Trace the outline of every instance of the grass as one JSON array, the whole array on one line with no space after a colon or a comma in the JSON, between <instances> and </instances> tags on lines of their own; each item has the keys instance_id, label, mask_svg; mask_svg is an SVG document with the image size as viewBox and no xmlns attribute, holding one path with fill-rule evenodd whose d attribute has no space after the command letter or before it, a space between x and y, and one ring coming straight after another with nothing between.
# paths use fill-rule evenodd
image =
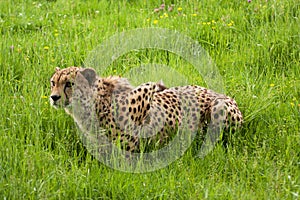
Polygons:
<instances>
[{"instance_id":1,"label":"grass","mask_svg":"<svg viewBox=\"0 0 300 200\"><path fill-rule=\"evenodd\" d=\"M0 31L1 35L0 78L0 116L0 199L7 199L249 199L298 199L300 194L300 67L299 2L286 0L278 1L227 1L209 0L165 1L166 9L158 12L152 11L161 5L154 1L137 0L133 1L45 1L15 1L1 0L0 5ZM89 52L110 36L119 32L144 27L161 27L179 31L197 41L207 50L219 69L223 79L227 94L235 98L245 117L243 129L231 137L229 147L225 150L220 144L205 159L194 158L191 149L181 158L167 167L151 173L135 174L121 172L111 169L100 163L87 152L76 133L76 128L72 119L61 110L54 110L48 105L49 87L49 79L56 66L65 67L73 65L82 65ZM172 66L181 73L189 76L189 83L206 85L194 72L186 61L164 51L154 50L141 50L124 55L110 66L107 73L125 74L131 67L156 61ZM174 4L173 12L167 12L167 6Z\"/></svg>"}]
</instances>

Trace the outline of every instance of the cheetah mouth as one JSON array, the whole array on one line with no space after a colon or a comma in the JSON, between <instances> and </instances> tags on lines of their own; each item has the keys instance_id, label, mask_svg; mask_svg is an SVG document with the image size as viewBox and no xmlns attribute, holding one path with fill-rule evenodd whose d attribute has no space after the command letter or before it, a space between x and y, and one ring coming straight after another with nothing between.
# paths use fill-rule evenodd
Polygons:
<instances>
[{"instance_id":1,"label":"cheetah mouth","mask_svg":"<svg viewBox=\"0 0 300 200\"><path fill-rule=\"evenodd\" d=\"M61 105L56 102L53 102L51 103L52 107L53 107L57 109L63 106L61 106Z\"/></svg>"},{"instance_id":2,"label":"cheetah mouth","mask_svg":"<svg viewBox=\"0 0 300 200\"><path fill-rule=\"evenodd\" d=\"M59 101L60 102L56 101L51 101L51 105L55 108L57 109L60 108L69 107L72 105L68 102L65 102L63 103Z\"/></svg>"}]
</instances>

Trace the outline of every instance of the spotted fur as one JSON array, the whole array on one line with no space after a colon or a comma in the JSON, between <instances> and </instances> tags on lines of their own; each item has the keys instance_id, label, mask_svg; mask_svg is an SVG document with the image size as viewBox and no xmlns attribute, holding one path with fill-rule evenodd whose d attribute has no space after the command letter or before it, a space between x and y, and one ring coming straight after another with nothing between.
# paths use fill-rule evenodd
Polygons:
<instances>
[{"instance_id":1,"label":"spotted fur","mask_svg":"<svg viewBox=\"0 0 300 200\"><path fill-rule=\"evenodd\" d=\"M187 130L194 131L200 130L210 123L214 127L221 127L228 130L231 127L236 128L241 126L243 118L235 100L227 96L199 86L193 85L168 88L161 83L148 82L134 88L125 78L114 76L103 78L98 77L93 69L87 68L70 67L65 69L61 69L57 68L51 79L51 90L50 101L53 106L58 107L64 107L69 114L71 114L79 125L85 123L87 127L93 124L106 130L106 136L111 141L119 142L122 148L130 152L139 152L141 138L145 138L149 141L164 143L171 138L171 132L175 133L178 127L183 127Z\"/></svg>"}]
</instances>

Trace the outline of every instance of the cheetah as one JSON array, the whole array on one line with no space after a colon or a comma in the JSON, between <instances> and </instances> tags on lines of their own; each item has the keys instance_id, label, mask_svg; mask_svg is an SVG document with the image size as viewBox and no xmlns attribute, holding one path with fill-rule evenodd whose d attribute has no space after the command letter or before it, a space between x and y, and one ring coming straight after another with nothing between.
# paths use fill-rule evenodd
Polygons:
<instances>
[{"instance_id":1,"label":"cheetah","mask_svg":"<svg viewBox=\"0 0 300 200\"><path fill-rule=\"evenodd\" d=\"M184 126L185 130L194 131L201 130L209 124L213 127L228 130L232 127L234 130L242 125L243 119L242 115L235 100L227 96L196 85L180 86L168 88L162 83L148 82L135 87L132 86L127 79L117 76L111 76L104 78L97 76L95 70L91 68L70 67L63 69L57 68L50 80L51 86L50 104L56 108L64 108L68 114L72 116L81 129L87 129L91 132L90 127L106 129L105 134L108 141L119 143L121 148L129 152L139 152L141 149L141 141L143 138L156 144L164 144L172 138L171 134L175 132L180 127Z\"/></svg>"}]
</instances>

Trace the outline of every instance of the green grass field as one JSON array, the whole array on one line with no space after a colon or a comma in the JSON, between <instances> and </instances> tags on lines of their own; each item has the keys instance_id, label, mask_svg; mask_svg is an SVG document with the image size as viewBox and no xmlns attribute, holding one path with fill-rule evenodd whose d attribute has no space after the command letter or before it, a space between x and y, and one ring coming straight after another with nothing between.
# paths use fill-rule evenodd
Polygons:
<instances>
[{"instance_id":1,"label":"green grass field","mask_svg":"<svg viewBox=\"0 0 300 200\"><path fill-rule=\"evenodd\" d=\"M0 61L0 93L1 97L0 110L0 199L298 199L300 195L300 21L300 2L287 0L278 1L272 0L242 0L165 1L165 9L154 12L163 2L141 0L115 1L76 1L50 0L32 1L0 0L0 13L1 52ZM244 127L229 139L229 148L225 149L220 145L204 158L194 158L192 149L188 150L185 155L167 167L157 171L139 174L127 173L111 169L93 158L87 151L78 136L76 127L71 117L62 110L56 110L50 107L48 100L50 89L49 79L57 66L62 68L74 65L78 66L82 65L88 54L104 40L117 33L143 27L160 27L178 31L198 41L214 60L223 78L226 94L235 98L245 118ZM165 64L167 52L156 50L140 50L124 55L109 67L108 73L123 74L131 67L144 63L159 62ZM205 84L193 71L188 63L174 55L169 55L168 60L170 66L177 67L182 74L189 75L191 84ZM174 3L172 12L167 10Z\"/></svg>"}]
</instances>

